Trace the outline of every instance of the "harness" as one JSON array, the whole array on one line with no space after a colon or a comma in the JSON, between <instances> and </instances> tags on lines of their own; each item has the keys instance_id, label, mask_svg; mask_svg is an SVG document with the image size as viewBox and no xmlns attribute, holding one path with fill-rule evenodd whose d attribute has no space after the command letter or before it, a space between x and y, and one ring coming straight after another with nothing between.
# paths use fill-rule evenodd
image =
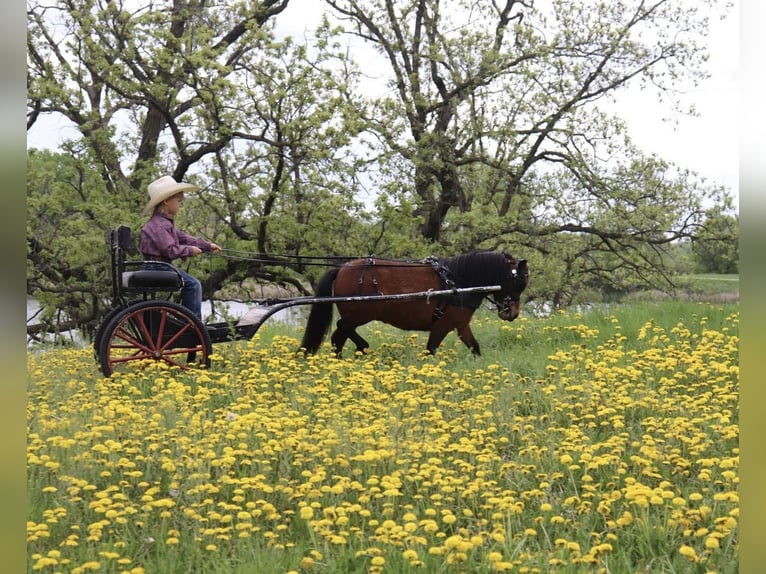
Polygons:
<instances>
[{"instance_id":1,"label":"harness","mask_svg":"<svg viewBox=\"0 0 766 574\"><path fill-rule=\"evenodd\" d=\"M440 290L452 289L456 292L451 295L442 295L438 297L439 301L432 314L432 321L435 322L444 316L447 309L450 305L463 308L478 309L486 295L481 293L461 293L457 292L458 287L453 274L449 267L442 262L438 257L432 255L422 259L421 263L430 265L440 280ZM375 257L369 256L365 258L365 264L361 269L358 280L359 292L362 293L365 279L368 275L377 295L383 295L373 268L376 264Z\"/></svg>"},{"instance_id":2,"label":"harness","mask_svg":"<svg viewBox=\"0 0 766 574\"><path fill-rule=\"evenodd\" d=\"M442 289L448 289L456 287L451 275L449 268L440 261L438 257L434 256L429 256L422 261L431 265L434 271L440 279ZM432 323L442 318L447 308L450 304L452 298L448 297L441 298L441 304L436 306L432 314Z\"/></svg>"},{"instance_id":3,"label":"harness","mask_svg":"<svg viewBox=\"0 0 766 574\"><path fill-rule=\"evenodd\" d=\"M358 283L360 295L362 292L365 275L369 272L373 286L375 287L376 295L380 295L384 294L380 290L378 281L374 273L370 270L375 264L375 260L373 256L368 256L365 261L366 261L359 276Z\"/></svg>"},{"instance_id":4,"label":"harness","mask_svg":"<svg viewBox=\"0 0 766 574\"><path fill-rule=\"evenodd\" d=\"M442 303L434 309L432 317L434 322L443 316L448 306L452 305L462 308L478 309L486 295L481 293L459 293L455 291L454 295L442 296ZM457 290L458 286L455 281L452 271L436 256L429 256L424 261L432 266L434 271L440 279L441 283L441 289L452 289Z\"/></svg>"}]
</instances>

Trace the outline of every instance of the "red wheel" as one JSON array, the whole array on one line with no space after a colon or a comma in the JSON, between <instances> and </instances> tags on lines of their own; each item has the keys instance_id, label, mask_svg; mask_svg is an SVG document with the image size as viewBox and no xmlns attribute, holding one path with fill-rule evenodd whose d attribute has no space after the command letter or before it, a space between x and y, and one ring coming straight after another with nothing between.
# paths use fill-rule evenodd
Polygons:
<instances>
[{"instance_id":1,"label":"red wheel","mask_svg":"<svg viewBox=\"0 0 766 574\"><path fill-rule=\"evenodd\" d=\"M98 363L100 362L100 353L102 341L105 329L116 315L123 311L126 307L118 307L112 309L108 312L96 331L93 340L93 349L95 361Z\"/></svg>"},{"instance_id":2,"label":"red wheel","mask_svg":"<svg viewBox=\"0 0 766 574\"><path fill-rule=\"evenodd\" d=\"M117 370L138 366L145 361L162 361L170 365L185 369L190 365L209 366L210 362L209 357L212 345L207 328L186 308L170 301L143 301L127 307L113 317L105 328L101 337L99 357L102 372L107 377Z\"/></svg>"}]
</instances>

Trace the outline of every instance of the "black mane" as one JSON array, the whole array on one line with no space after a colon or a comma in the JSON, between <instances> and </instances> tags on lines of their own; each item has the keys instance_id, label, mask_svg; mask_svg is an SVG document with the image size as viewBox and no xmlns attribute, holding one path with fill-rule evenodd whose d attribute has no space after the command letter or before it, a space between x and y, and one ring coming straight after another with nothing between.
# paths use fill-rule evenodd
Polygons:
<instances>
[{"instance_id":1,"label":"black mane","mask_svg":"<svg viewBox=\"0 0 766 574\"><path fill-rule=\"evenodd\" d=\"M494 285L500 285L508 278L509 272L506 262L506 254L496 251L472 251L461 255L444 259L440 262L448 269L449 276L455 283L455 287L474 287Z\"/></svg>"}]
</instances>

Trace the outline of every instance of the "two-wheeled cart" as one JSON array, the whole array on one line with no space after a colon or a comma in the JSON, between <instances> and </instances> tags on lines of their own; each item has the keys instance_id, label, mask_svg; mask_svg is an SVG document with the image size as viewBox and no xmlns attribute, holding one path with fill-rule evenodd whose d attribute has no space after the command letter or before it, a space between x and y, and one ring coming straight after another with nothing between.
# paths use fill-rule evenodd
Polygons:
<instances>
[{"instance_id":1,"label":"two-wheeled cart","mask_svg":"<svg viewBox=\"0 0 766 574\"><path fill-rule=\"evenodd\" d=\"M94 354L103 374L108 377L117 372L136 367L147 361L158 361L185 369L191 366L209 367L212 344L252 338L268 318L289 307L319 303L331 303L390 300L412 300L472 293L487 293L501 289L498 285L425 291L399 294L319 297L273 298L252 300L256 318L246 322L228 321L204 324L185 307L171 300L183 285L183 280L177 269L169 263L128 259L129 254L136 252L129 227L121 225L109 232L107 240L110 245L112 294L113 307L97 329L94 339Z\"/></svg>"}]
</instances>

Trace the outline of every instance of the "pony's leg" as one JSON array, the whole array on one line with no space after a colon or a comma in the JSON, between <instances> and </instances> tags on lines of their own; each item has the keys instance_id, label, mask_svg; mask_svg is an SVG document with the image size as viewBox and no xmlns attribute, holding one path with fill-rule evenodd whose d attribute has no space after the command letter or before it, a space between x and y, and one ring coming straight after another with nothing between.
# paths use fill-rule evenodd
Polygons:
<instances>
[{"instance_id":1,"label":"pony's leg","mask_svg":"<svg viewBox=\"0 0 766 574\"><path fill-rule=\"evenodd\" d=\"M474 336L471 329L469 324L464 324L466 325L458 327L457 331L459 339L471 350L473 354L477 356L481 355L480 351L480 347L478 342Z\"/></svg>"},{"instance_id":2,"label":"pony's leg","mask_svg":"<svg viewBox=\"0 0 766 574\"><path fill-rule=\"evenodd\" d=\"M369 348L369 343L356 332L356 325L349 324L346 320L340 319L337 323L337 327L331 338L331 342L336 354L340 356L344 345L349 338L356 344L357 351L362 352Z\"/></svg>"},{"instance_id":3,"label":"pony's leg","mask_svg":"<svg viewBox=\"0 0 766 574\"><path fill-rule=\"evenodd\" d=\"M362 337L358 333L355 329L350 332L349 338L355 343L358 352L364 353L370 346L368 342Z\"/></svg>"},{"instance_id":4,"label":"pony's leg","mask_svg":"<svg viewBox=\"0 0 766 574\"><path fill-rule=\"evenodd\" d=\"M430 354L435 355L438 348L451 329L438 321L432 326L429 336L426 347Z\"/></svg>"},{"instance_id":5,"label":"pony's leg","mask_svg":"<svg viewBox=\"0 0 766 574\"><path fill-rule=\"evenodd\" d=\"M344 345L349 336L345 330L338 326L332 334L330 339L333 350L336 356L339 357L341 356Z\"/></svg>"}]
</instances>

